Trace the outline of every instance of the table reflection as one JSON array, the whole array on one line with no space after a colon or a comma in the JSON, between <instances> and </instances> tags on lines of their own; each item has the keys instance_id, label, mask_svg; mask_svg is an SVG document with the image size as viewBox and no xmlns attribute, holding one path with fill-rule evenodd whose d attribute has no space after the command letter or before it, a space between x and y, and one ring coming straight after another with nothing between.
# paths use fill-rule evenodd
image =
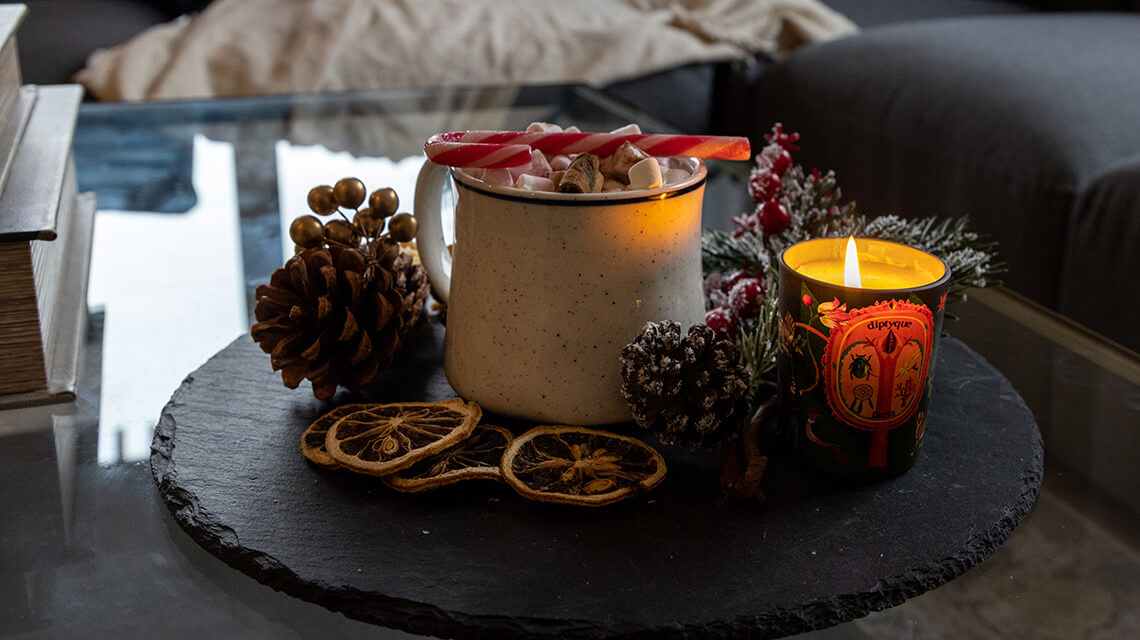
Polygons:
<instances>
[{"instance_id":1,"label":"table reflection","mask_svg":"<svg viewBox=\"0 0 1140 640\"><path fill-rule=\"evenodd\" d=\"M238 219L233 147L230 143L212 141L200 135L193 139L192 180L198 202L183 214L103 210L96 215L88 304L104 314L102 373L97 459L100 464L112 464L148 458L154 423L171 393L191 370L249 328L242 276L242 249Z\"/></svg>"}]
</instances>

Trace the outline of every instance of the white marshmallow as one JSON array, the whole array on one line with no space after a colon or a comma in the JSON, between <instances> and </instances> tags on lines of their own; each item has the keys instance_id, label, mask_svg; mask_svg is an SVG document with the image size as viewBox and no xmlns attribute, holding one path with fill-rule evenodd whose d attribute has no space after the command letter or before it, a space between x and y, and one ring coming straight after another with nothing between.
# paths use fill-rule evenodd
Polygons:
<instances>
[{"instance_id":1,"label":"white marshmallow","mask_svg":"<svg viewBox=\"0 0 1140 640\"><path fill-rule=\"evenodd\" d=\"M515 179L508 169L499 168L485 169L482 180L489 185L504 186L512 186Z\"/></svg>"},{"instance_id":2,"label":"white marshmallow","mask_svg":"<svg viewBox=\"0 0 1140 640\"><path fill-rule=\"evenodd\" d=\"M519 176L513 186L516 188L531 191L555 191L555 183L548 178L526 174Z\"/></svg>"},{"instance_id":3,"label":"white marshmallow","mask_svg":"<svg viewBox=\"0 0 1140 640\"><path fill-rule=\"evenodd\" d=\"M640 128L636 123L632 123L610 131L611 134L624 135L633 135L642 133Z\"/></svg>"},{"instance_id":4,"label":"white marshmallow","mask_svg":"<svg viewBox=\"0 0 1140 640\"><path fill-rule=\"evenodd\" d=\"M647 158L636 163L629 169L628 176L631 189L649 189L658 187L662 185L662 178L661 167L654 158Z\"/></svg>"},{"instance_id":5,"label":"white marshmallow","mask_svg":"<svg viewBox=\"0 0 1140 640\"><path fill-rule=\"evenodd\" d=\"M663 179L664 183L670 185L679 184L689 179L691 175L687 170L673 168L664 172Z\"/></svg>"},{"instance_id":6,"label":"white marshmallow","mask_svg":"<svg viewBox=\"0 0 1140 640\"><path fill-rule=\"evenodd\" d=\"M464 168L460 170L470 177L476 179L481 180L483 177L485 169L481 168Z\"/></svg>"},{"instance_id":7,"label":"white marshmallow","mask_svg":"<svg viewBox=\"0 0 1140 640\"><path fill-rule=\"evenodd\" d=\"M621 182L617 180L606 178L601 191L605 192L623 191L627 187Z\"/></svg>"},{"instance_id":8,"label":"white marshmallow","mask_svg":"<svg viewBox=\"0 0 1140 640\"><path fill-rule=\"evenodd\" d=\"M581 133L581 130L576 126L571 126L566 128L562 131L565 133Z\"/></svg>"},{"instance_id":9,"label":"white marshmallow","mask_svg":"<svg viewBox=\"0 0 1140 640\"><path fill-rule=\"evenodd\" d=\"M533 122L527 126L525 131L528 133L558 133L563 131L561 126L556 124L541 122Z\"/></svg>"},{"instance_id":10,"label":"white marshmallow","mask_svg":"<svg viewBox=\"0 0 1140 640\"><path fill-rule=\"evenodd\" d=\"M568 167L571 161L569 155L556 155L549 159L549 164L552 170L557 171L563 171Z\"/></svg>"}]
</instances>

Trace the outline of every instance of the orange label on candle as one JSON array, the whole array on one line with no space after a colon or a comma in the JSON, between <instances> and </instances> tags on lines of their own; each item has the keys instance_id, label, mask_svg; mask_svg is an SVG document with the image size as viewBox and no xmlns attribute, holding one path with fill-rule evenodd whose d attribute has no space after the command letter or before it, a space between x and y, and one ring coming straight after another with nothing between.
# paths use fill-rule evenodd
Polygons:
<instances>
[{"instance_id":1,"label":"orange label on candle","mask_svg":"<svg viewBox=\"0 0 1140 640\"><path fill-rule=\"evenodd\" d=\"M932 352L934 323L933 314L926 306L898 300L892 300L849 311L842 321L832 327L823 357L826 397L833 414L840 423L874 432L868 467L886 466L886 437L888 432L913 416L923 395Z\"/></svg>"}]
</instances>

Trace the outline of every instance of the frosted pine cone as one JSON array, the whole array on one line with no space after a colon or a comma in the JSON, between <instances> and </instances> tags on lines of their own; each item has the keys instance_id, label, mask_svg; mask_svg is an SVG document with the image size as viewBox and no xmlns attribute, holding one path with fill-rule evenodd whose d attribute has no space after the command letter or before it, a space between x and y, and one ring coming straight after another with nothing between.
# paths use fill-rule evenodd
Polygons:
<instances>
[{"instance_id":1,"label":"frosted pine cone","mask_svg":"<svg viewBox=\"0 0 1140 640\"><path fill-rule=\"evenodd\" d=\"M729 436L747 417L748 409L745 395L749 385L749 374L736 344L731 341L717 338L712 329L702 324L693 325L684 337L679 323L668 321L660 323L648 323L635 341L624 348L621 354L623 384L621 389L631 408L635 421L641 426L652 431L663 444L693 447L708 447Z\"/></svg>"}]
</instances>

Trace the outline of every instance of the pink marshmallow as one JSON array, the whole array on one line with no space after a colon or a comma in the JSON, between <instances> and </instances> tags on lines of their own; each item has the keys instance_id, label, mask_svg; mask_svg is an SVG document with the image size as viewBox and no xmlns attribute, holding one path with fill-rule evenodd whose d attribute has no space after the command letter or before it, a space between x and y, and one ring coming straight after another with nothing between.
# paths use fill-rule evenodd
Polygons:
<instances>
[{"instance_id":1,"label":"pink marshmallow","mask_svg":"<svg viewBox=\"0 0 1140 640\"><path fill-rule=\"evenodd\" d=\"M671 168L665 171L663 175L663 182L668 185L679 184L688 180L691 176L690 172L682 169Z\"/></svg>"},{"instance_id":2,"label":"pink marshmallow","mask_svg":"<svg viewBox=\"0 0 1140 640\"><path fill-rule=\"evenodd\" d=\"M568 155L556 155L549 159L549 165L553 171L564 171L569 165L571 161Z\"/></svg>"},{"instance_id":3,"label":"pink marshmallow","mask_svg":"<svg viewBox=\"0 0 1140 640\"><path fill-rule=\"evenodd\" d=\"M557 133L563 131L562 127L556 124L541 122L534 122L529 124L525 131L528 133Z\"/></svg>"},{"instance_id":4,"label":"pink marshmallow","mask_svg":"<svg viewBox=\"0 0 1140 640\"><path fill-rule=\"evenodd\" d=\"M516 180L521 175L527 174L542 177L548 177L551 171L550 165L542 152L536 150L532 152L532 159L530 165L524 165L508 168L512 176Z\"/></svg>"},{"instance_id":5,"label":"pink marshmallow","mask_svg":"<svg viewBox=\"0 0 1140 640\"><path fill-rule=\"evenodd\" d=\"M482 178L484 182L490 185L503 186L512 186L515 180L509 169L486 169Z\"/></svg>"}]
</instances>

